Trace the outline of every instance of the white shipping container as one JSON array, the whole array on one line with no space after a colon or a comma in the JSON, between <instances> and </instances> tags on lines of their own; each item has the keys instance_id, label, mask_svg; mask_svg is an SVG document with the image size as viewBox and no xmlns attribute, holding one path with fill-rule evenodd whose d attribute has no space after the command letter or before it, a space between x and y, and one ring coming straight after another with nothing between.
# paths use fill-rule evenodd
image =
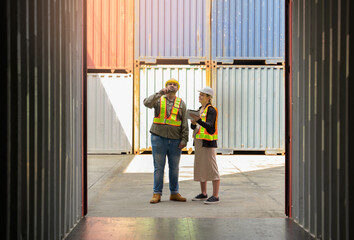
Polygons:
<instances>
[{"instance_id":1,"label":"white shipping container","mask_svg":"<svg viewBox=\"0 0 354 240\"><path fill-rule=\"evenodd\" d=\"M87 120L88 148L88 153L102 154L113 153L132 153L132 130L133 79L132 74L88 74L87 82L88 82L87 90L88 94Z\"/></svg>"},{"instance_id":2,"label":"white shipping container","mask_svg":"<svg viewBox=\"0 0 354 240\"><path fill-rule=\"evenodd\" d=\"M198 98L199 92L196 91L207 85L206 84L206 67L198 65L180 65L176 66L172 65L156 65L152 66L141 66L139 71L140 71L140 139L140 150L149 149L151 146L150 133L149 131L153 121L155 111L144 106L143 101L144 99L163 88L166 81L172 77L178 80L180 84L180 88L176 96L181 97L186 104L188 109L198 109L200 105ZM189 141L187 144L187 149L192 148L193 145L192 132L189 127Z\"/></svg>"},{"instance_id":3,"label":"white shipping container","mask_svg":"<svg viewBox=\"0 0 354 240\"><path fill-rule=\"evenodd\" d=\"M277 67L269 66L238 66L220 67L216 68L216 98L217 102L216 105L219 111L218 118L218 149L228 150L264 151L270 153L285 153L285 87L284 68L281 66Z\"/></svg>"}]
</instances>

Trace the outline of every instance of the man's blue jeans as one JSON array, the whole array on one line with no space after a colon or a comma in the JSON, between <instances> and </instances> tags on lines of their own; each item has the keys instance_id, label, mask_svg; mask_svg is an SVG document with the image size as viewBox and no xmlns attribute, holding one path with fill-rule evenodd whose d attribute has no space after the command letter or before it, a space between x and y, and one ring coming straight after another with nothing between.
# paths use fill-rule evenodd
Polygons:
<instances>
[{"instance_id":1,"label":"man's blue jeans","mask_svg":"<svg viewBox=\"0 0 354 240\"><path fill-rule=\"evenodd\" d=\"M169 186L171 194L175 194L179 192L178 176L179 174L179 165L181 153L181 150L179 149L179 145L181 141L180 139L172 139L166 138L151 134L152 153L153 157L154 165L154 194L162 194L163 185L164 171L166 160L166 156L168 157L169 171Z\"/></svg>"}]
</instances>

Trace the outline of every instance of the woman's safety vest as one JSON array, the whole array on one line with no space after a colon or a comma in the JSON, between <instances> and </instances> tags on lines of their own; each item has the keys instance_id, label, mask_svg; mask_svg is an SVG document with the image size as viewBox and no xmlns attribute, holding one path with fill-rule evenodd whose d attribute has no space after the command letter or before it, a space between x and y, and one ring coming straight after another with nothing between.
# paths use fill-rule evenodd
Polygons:
<instances>
[{"instance_id":1,"label":"woman's safety vest","mask_svg":"<svg viewBox=\"0 0 354 240\"><path fill-rule=\"evenodd\" d=\"M201 126L200 127L198 132L196 135L196 139L201 139L210 141L217 140L218 138L217 120L218 114L217 108L214 107L214 108L216 111L215 129L215 130L214 134L209 134L205 128ZM209 107L212 105L208 105L203 112L201 116L201 120L204 122L206 122L208 106Z\"/></svg>"},{"instance_id":2,"label":"woman's safety vest","mask_svg":"<svg viewBox=\"0 0 354 240\"><path fill-rule=\"evenodd\" d=\"M157 124L165 124L175 126L181 126L181 121L177 121L177 116L181 102L181 98L176 97L174 103L174 105L171 111L170 117L166 119L166 99L163 95L160 99L160 112L159 116L154 118L153 122Z\"/></svg>"}]
</instances>

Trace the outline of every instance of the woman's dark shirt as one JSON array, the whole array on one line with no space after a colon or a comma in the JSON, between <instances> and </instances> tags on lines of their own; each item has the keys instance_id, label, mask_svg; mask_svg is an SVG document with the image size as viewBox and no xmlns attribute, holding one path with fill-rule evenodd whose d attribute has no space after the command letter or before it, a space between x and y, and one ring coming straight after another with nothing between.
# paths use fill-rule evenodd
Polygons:
<instances>
[{"instance_id":1,"label":"woman's dark shirt","mask_svg":"<svg viewBox=\"0 0 354 240\"><path fill-rule=\"evenodd\" d=\"M215 128L215 124L217 115L217 113L214 107L213 106L209 106L207 112L206 122L203 122L200 118L197 122L198 124L206 129L209 134L214 134L216 130ZM210 141L206 140L202 140L203 142L202 146L204 147L215 148L217 147L217 141L215 140ZM191 124L191 129L193 129L193 131L196 127L196 125ZM211 105L209 102L206 106ZM201 108L200 106L199 111Z\"/></svg>"}]
</instances>

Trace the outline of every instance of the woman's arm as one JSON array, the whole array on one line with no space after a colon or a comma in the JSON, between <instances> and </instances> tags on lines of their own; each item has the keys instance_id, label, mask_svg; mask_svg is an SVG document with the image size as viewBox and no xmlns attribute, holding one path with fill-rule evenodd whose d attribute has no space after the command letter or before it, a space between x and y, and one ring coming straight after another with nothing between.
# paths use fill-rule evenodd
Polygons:
<instances>
[{"instance_id":1,"label":"woman's arm","mask_svg":"<svg viewBox=\"0 0 354 240\"><path fill-rule=\"evenodd\" d=\"M192 120L191 121L191 128L193 131L196 127L196 119ZM200 106L198 110L202 109L201 108ZM193 116L192 114L191 116ZM200 116L199 115L199 117L200 117Z\"/></svg>"},{"instance_id":2,"label":"woman's arm","mask_svg":"<svg viewBox=\"0 0 354 240\"><path fill-rule=\"evenodd\" d=\"M208 109L207 115L206 122L205 122L200 119L196 122L200 125L206 129L209 134L213 134L215 133L215 129L216 113L216 109L215 111L214 107L210 106Z\"/></svg>"}]
</instances>

